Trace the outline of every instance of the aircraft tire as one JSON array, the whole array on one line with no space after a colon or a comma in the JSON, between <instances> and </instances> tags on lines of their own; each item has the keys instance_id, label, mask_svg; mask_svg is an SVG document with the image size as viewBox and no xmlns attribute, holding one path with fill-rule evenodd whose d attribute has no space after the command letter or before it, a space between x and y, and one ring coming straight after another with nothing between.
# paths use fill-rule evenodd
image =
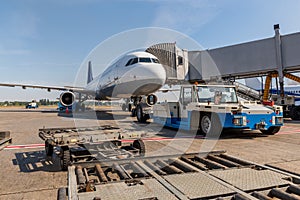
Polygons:
<instances>
[{"instance_id":1,"label":"aircraft tire","mask_svg":"<svg viewBox=\"0 0 300 200\"><path fill-rule=\"evenodd\" d=\"M126 111L126 104L122 104L122 111Z\"/></svg>"},{"instance_id":2,"label":"aircraft tire","mask_svg":"<svg viewBox=\"0 0 300 200\"><path fill-rule=\"evenodd\" d=\"M133 108L131 110L131 117L136 117L136 110L137 109Z\"/></svg>"},{"instance_id":3,"label":"aircraft tire","mask_svg":"<svg viewBox=\"0 0 300 200\"><path fill-rule=\"evenodd\" d=\"M143 107L140 105L138 105L136 109L136 114L138 122L145 123L146 122L147 118L143 111Z\"/></svg>"}]
</instances>

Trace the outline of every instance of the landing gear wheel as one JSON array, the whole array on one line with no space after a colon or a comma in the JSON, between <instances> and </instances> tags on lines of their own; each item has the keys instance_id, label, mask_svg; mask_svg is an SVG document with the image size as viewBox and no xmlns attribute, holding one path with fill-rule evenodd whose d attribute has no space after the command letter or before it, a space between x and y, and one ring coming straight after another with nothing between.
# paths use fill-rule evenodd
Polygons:
<instances>
[{"instance_id":1,"label":"landing gear wheel","mask_svg":"<svg viewBox=\"0 0 300 200\"><path fill-rule=\"evenodd\" d=\"M298 105L297 107L293 107L291 111L291 119L294 120L300 120L300 108Z\"/></svg>"},{"instance_id":2,"label":"landing gear wheel","mask_svg":"<svg viewBox=\"0 0 300 200\"><path fill-rule=\"evenodd\" d=\"M45 151L47 156L52 156L54 148L52 144L50 144L50 143L47 139L45 142Z\"/></svg>"},{"instance_id":3,"label":"landing gear wheel","mask_svg":"<svg viewBox=\"0 0 300 200\"><path fill-rule=\"evenodd\" d=\"M64 172L65 171L69 168L68 167L71 163L70 156L70 152L69 148L61 148L61 157L60 162L61 168Z\"/></svg>"},{"instance_id":4,"label":"landing gear wheel","mask_svg":"<svg viewBox=\"0 0 300 200\"><path fill-rule=\"evenodd\" d=\"M144 142L140 139L137 139L136 141L135 139L132 145L134 148L139 149L139 152L140 156L144 156L145 155L145 151L146 151Z\"/></svg>"},{"instance_id":5,"label":"landing gear wheel","mask_svg":"<svg viewBox=\"0 0 300 200\"><path fill-rule=\"evenodd\" d=\"M136 117L136 109L134 108L132 109L131 110L131 117Z\"/></svg>"},{"instance_id":6,"label":"landing gear wheel","mask_svg":"<svg viewBox=\"0 0 300 200\"><path fill-rule=\"evenodd\" d=\"M126 111L126 104L122 104L122 111Z\"/></svg>"},{"instance_id":7,"label":"landing gear wheel","mask_svg":"<svg viewBox=\"0 0 300 200\"><path fill-rule=\"evenodd\" d=\"M208 114L210 113L203 113L200 120L200 133L207 137L211 137L215 138L220 136L222 131L222 127L218 115L214 113Z\"/></svg>"},{"instance_id":8,"label":"landing gear wheel","mask_svg":"<svg viewBox=\"0 0 300 200\"><path fill-rule=\"evenodd\" d=\"M273 126L271 127L266 130L261 130L262 133L266 135L273 135L277 133L277 131L278 133L281 127L275 126Z\"/></svg>"},{"instance_id":9,"label":"landing gear wheel","mask_svg":"<svg viewBox=\"0 0 300 200\"><path fill-rule=\"evenodd\" d=\"M128 106L128 111L131 112L132 108L132 104L129 103Z\"/></svg>"},{"instance_id":10,"label":"landing gear wheel","mask_svg":"<svg viewBox=\"0 0 300 200\"><path fill-rule=\"evenodd\" d=\"M143 107L139 105L137 107L136 114L138 122L143 123L145 123L149 117L149 115L145 114L144 115L143 108Z\"/></svg>"}]
</instances>

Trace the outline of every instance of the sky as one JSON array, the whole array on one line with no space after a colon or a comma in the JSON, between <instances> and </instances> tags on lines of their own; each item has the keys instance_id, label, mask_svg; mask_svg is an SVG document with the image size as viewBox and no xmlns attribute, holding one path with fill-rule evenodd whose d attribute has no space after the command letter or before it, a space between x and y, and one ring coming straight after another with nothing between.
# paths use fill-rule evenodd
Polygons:
<instances>
[{"instance_id":1,"label":"sky","mask_svg":"<svg viewBox=\"0 0 300 200\"><path fill-rule=\"evenodd\" d=\"M280 24L280 34L288 34L300 31L300 0L248 0L244 1L238 0L133 0L67 0L63 1L57 0L0 0L0 83L23 83L58 86L73 85L78 71L82 63L90 52L100 43L117 34L137 28L154 27L167 28L185 34L197 42L204 48L210 49L274 36L273 24ZM43 99L44 98L54 99L59 96L59 92L51 92L35 89L28 89L6 88L0 87L0 101Z\"/></svg>"}]
</instances>

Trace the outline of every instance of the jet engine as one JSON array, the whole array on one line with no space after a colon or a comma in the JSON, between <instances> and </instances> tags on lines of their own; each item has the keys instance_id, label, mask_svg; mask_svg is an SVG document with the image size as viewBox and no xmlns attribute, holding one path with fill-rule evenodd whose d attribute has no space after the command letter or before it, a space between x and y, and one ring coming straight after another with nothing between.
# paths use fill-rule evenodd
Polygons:
<instances>
[{"instance_id":1,"label":"jet engine","mask_svg":"<svg viewBox=\"0 0 300 200\"><path fill-rule=\"evenodd\" d=\"M71 106L75 101L75 94L73 92L67 91L68 92L63 92L60 96L60 103L64 106Z\"/></svg>"},{"instance_id":2,"label":"jet engine","mask_svg":"<svg viewBox=\"0 0 300 200\"><path fill-rule=\"evenodd\" d=\"M151 106L157 103L157 96L153 94L151 94L147 96L146 101L147 105Z\"/></svg>"}]
</instances>

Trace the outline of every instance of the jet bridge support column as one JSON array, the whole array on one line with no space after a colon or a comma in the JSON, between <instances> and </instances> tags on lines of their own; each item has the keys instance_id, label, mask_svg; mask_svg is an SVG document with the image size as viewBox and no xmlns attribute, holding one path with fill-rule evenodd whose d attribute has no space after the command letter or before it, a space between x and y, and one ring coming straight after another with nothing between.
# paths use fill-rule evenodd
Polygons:
<instances>
[{"instance_id":1,"label":"jet bridge support column","mask_svg":"<svg viewBox=\"0 0 300 200\"><path fill-rule=\"evenodd\" d=\"M277 72L278 70L279 81L280 89L281 103L284 104L284 79L283 68L282 55L281 42L281 38L279 30L280 30L279 24L275 24L274 26L275 34L275 40L276 56Z\"/></svg>"}]
</instances>

